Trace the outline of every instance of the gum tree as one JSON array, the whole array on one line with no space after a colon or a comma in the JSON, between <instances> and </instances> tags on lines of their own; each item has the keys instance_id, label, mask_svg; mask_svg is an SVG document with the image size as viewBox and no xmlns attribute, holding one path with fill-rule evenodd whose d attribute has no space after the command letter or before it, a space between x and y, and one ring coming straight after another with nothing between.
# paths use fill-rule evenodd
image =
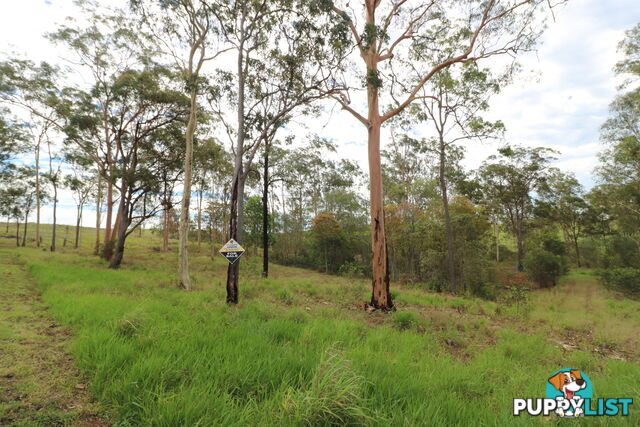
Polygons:
<instances>
[{"instance_id":1,"label":"gum tree","mask_svg":"<svg viewBox=\"0 0 640 427\"><path fill-rule=\"evenodd\" d=\"M188 102L183 94L173 89L173 74L164 67L155 66L138 71L129 70L113 82L113 139L120 159L115 170L116 186L120 194L118 228L109 267L118 268L122 262L126 238L146 219L154 216L161 208L160 197L164 171L169 170L174 174L179 174L177 164L185 153L175 144L182 133Z\"/></svg>"},{"instance_id":2,"label":"gum tree","mask_svg":"<svg viewBox=\"0 0 640 427\"><path fill-rule=\"evenodd\" d=\"M91 160L77 155L77 153L67 152L65 156L67 162L71 167L72 173L64 176L64 183L65 187L72 191L74 200L76 204L76 223L74 244L74 248L78 249L80 236L80 229L82 221L83 210L90 197L95 185L94 176L98 175L95 171L91 171Z\"/></svg>"},{"instance_id":3,"label":"gum tree","mask_svg":"<svg viewBox=\"0 0 640 427\"><path fill-rule=\"evenodd\" d=\"M539 193L545 190L548 184L548 180L555 171L549 165L557 151L542 147L531 148L519 146L512 146L508 145L498 150L498 155L491 155L482 165L478 171L483 199L489 205L499 206L500 213L510 225L517 244L517 269L522 270L522 262L525 251L525 237L526 225L533 212L533 199L534 193Z\"/></svg>"},{"instance_id":4,"label":"gum tree","mask_svg":"<svg viewBox=\"0 0 640 427\"><path fill-rule=\"evenodd\" d=\"M180 284L185 290L191 290L191 280L189 274L188 245L193 168L194 139L199 118L198 97L202 90L203 76L203 68L206 63L213 60L225 50L218 48L214 36L218 33L217 22L212 13L217 7L216 1L195 0L160 1L153 0L131 0L132 9L139 13L159 50L171 60L182 77L185 93L190 97L189 112L185 134L185 154L183 164L183 184L179 228L178 272Z\"/></svg>"},{"instance_id":5,"label":"gum tree","mask_svg":"<svg viewBox=\"0 0 640 427\"><path fill-rule=\"evenodd\" d=\"M0 186L9 182L15 171L15 165L13 161L14 156L23 150L27 140L27 136L24 131L23 127L20 122L16 121L15 118L11 117L9 109L0 108Z\"/></svg>"},{"instance_id":6,"label":"gum tree","mask_svg":"<svg viewBox=\"0 0 640 427\"><path fill-rule=\"evenodd\" d=\"M620 50L624 57L616 66L616 72L625 78L621 92L609 105L609 117L601 127L601 138L606 144L606 149L599 154L600 163L597 173L604 194L608 200L607 206L617 218L616 222L640 244L640 102L640 87L636 86L640 80L640 23L626 32L624 40L620 44Z\"/></svg>"},{"instance_id":7,"label":"gum tree","mask_svg":"<svg viewBox=\"0 0 640 427\"><path fill-rule=\"evenodd\" d=\"M233 146L234 168L230 194L229 237L241 243L243 239L245 183L258 149L289 121L293 113L317 100L341 90L333 74L343 55L342 28L331 22L316 1L261 0L257 1L241 0L222 4L212 10L218 19L224 40L232 46L235 57L234 71L221 71L210 92L211 105ZM238 303L239 260L227 267L227 303ZM229 117L229 105L233 108L234 118Z\"/></svg>"},{"instance_id":8,"label":"gum tree","mask_svg":"<svg viewBox=\"0 0 640 427\"><path fill-rule=\"evenodd\" d=\"M30 117L28 128L31 138L23 138L21 150L29 146L33 149L35 164L35 197L36 219L35 231L36 235L36 247L40 247L40 219L41 207L44 200L42 176L40 169L41 152L43 151L45 142L53 132L62 130L67 119L62 113L64 101L64 90L57 85L57 81L62 78L62 74L58 68L47 63L36 64L32 61L15 58L10 58L0 64L0 103L15 106L28 113Z\"/></svg>"},{"instance_id":9,"label":"gum tree","mask_svg":"<svg viewBox=\"0 0 640 427\"><path fill-rule=\"evenodd\" d=\"M362 0L353 8L347 0L326 2L326 7L335 13L335 19L349 29L361 71L354 77L364 81L365 94L357 105L352 105L349 94L335 95L334 99L367 128L368 146L372 264L372 294L370 305L373 309L389 310L393 308L389 287L389 271L385 225L380 150L382 125L405 110L412 103L423 98L422 89L438 72L455 64L473 62L500 55L512 55L532 46L542 29L541 9L549 3L544 0L490 0L454 1L436 0L424 1L398 0L384 2L380 0ZM434 65L420 66L411 50L417 45L423 51L437 52L450 45L452 39L460 38L459 47ZM391 74L408 76L404 84L397 84L390 78ZM387 95L390 106L382 108L383 94ZM353 75L344 81L354 81ZM364 111L357 108L364 103Z\"/></svg>"},{"instance_id":10,"label":"gum tree","mask_svg":"<svg viewBox=\"0 0 640 427\"><path fill-rule=\"evenodd\" d=\"M55 253L56 249L57 214L58 196L58 192L60 188L64 186L61 173L62 165L62 159L56 150L51 138L47 138L46 140L48 159L48 172L44 174L45 180L50 184L53 191L52 195L53 209L52 237L51 241L50 250Z\"/></svg>"},{"instance_id":11,"label":"gum tree","mask_svg":"<svg viewBox=\"0 0 640 427\"><path fill-rule=\"evenodd\" d=\"M547 217L557 223L562 230L566 242L572 245L576 256L577 267L581 267L581 258L578 240L583 235L587 219L588 205L584 198L584 189L573 174L558 171L549 178L548 183L540 194L541 198L539 202L536 210L541 212L543 217Z\"/></svg>"},{"instance_id":12,"label":"gum tree","mask_svg":"<svg viewBox=\"0 0 640 427\"><path fill-rule=\"evenodd\" d=\"M488 69L479 69L477 63L472 62L453 66L439 72L422 90L422 99L411 109L415 118L419 121L430 123L435 135L426 148L437 156L438 180L443 208L447 249L447 261L450 289L452 293L457 293L457 286L452 225L449 209L449 183L451 173L448 173L456 159L449 156L461 148L459 144L473 140L481 141L501 135L504 129L503 124L499 121L492 123L483 119L481 114L489 108L488 98L499 90L501 79L494 78Z\"/></svg>"},{"instance_id":13,"label":"gum tree","mask_svg":"<svg viewBox=\"0 0 640 427\"><path fill-rule=\"evenodd\" d=\"M75 104L70 116L80 115L82 123L76 122L75 126L80 125L81 130L73 132L73 141L85 154L93 159L106 186L104 244L108 245L114 238L114 230L118 225L119 218L113 218L113 212L118 196L114 187L114 171L119 160L112 131L111 116L114 101L113 80L132 67L137 66L149 54L144 42L145 36L123 10L109 8L90 1L78 2L83 19L79 20L69 18L52 33L47 35L51 42L69 48L70 56L66 59L75 71L85 76L86 85L78 85L74 87ZM107 250L104 255L108 259L111 254Z\"/></svg>"}]
</instances>

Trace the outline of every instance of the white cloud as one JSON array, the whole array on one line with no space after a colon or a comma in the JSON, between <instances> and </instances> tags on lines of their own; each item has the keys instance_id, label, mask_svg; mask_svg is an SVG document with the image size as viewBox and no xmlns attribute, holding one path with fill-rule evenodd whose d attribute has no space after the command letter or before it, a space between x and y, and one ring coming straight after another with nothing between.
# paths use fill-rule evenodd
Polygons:
<instances>
[{"instance_id":1,"label":"white cloud","mask_svg":"<svg viewBox=\"0 0 640 427\"><path fill-rule=\"evenodd\" d=\"M556 11L556 22L552 23L543 37L543 42L536 55L529 55L521 61L526 68L539 70L539 80L529 79L515 83L494 99L492 106L492 117L501 119L507 124L507 141L534 146L541 145L559 150L561 154L557 166L575 173L586 187L593 185L592 170L597 163L596 155L602 147L598 144L600 127L606 118L608 105L616 93L616 87L619 82L612 70L619 57L616 48L625 31L640 21L640 14L629 13L638 10L636 1L620 0L603 2L598 0L576 0Z\"/></svg>"}]
</instances>

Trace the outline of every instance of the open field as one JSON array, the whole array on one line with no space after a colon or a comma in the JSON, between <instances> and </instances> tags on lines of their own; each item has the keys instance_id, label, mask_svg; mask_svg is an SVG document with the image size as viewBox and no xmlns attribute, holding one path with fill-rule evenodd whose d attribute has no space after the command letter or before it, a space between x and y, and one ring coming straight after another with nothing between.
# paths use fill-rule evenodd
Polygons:
<instances>
[{"instance_id":1,"label":"open field","mask_svg":"<svg viewBox=\"0 0 640 427\"><path fill-rule=\"evenodd\" d=\"M392 285L398 312L388 314L364 312L359 305L370 296L367 280L324 275L311 271L272 265L270 279L260 279L260 258L248 257L242 261L239 306L225 305L224 276L227 262L220 256L211 256L206 244L192 247L191 265L195 290L187 293L175 287L176 252L158 253L159 236L131 237L122 270L113 271L91 253L92 229L85 229L82 248L75 250L69 244L55 253L33 248L15 248L13 239L1 238L0 260L10 274L2 285L2 292L28 288L33 281L50 316L73 334L68 348L105 418L119 425L304 425L327 424L420 425L528 425L562 423L555 418L512 417L511 413L513 397L544 397L545 380L561 367L584 370L594 383L595 397L640 397L640 302L622 298L602 288L589 270L575 270L554 289L533 291L524 297L491 301L426 292L417 286ZM29 344L30 337L16 330L8 308L3 306L0 340L3 349ZM582 419L580 425L640 425L640 408L632 406L630 417ZM33 380L63 391L81 381L56 375L59 369L46 365L47 374ZM30 371L38 357L30 349L19 363L1 354L2 373ZM16 403L2 400L0 420ZM74 411L64 422L83 422ZM37 393L38 383L24 394Z\"/></svg>"}]
</instances>

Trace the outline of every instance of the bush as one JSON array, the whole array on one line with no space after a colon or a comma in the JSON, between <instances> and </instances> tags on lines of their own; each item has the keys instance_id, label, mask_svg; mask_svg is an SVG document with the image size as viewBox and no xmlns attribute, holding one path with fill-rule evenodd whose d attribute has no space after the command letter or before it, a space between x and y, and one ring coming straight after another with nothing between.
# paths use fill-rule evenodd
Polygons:
<instances>
[{"instance_id":1,"label":"bush","mask_svg":"<svg viewBox=\"0 0 640 427\"><path fill-rule=\"evenodd\" d=\"M564 271L563 260L561 256L541 248L535 248L528 251L524 259L524 266L526 274L537 284L544 288L555 286L558 278Z\"/></svg>"},{"instance_id":2,"label":"bush","mask_svg":"<svg viewBox=\"0 0 640 427\"><path fill-rule=\"evenodd\" d=\"M482 280L474 280L469 283L471 283L470 290L472 295L483 299L492 301L497 298L498 290L496 286L495 281L491 282Z\"/></svg>"},{"instance_id":3,"label":"bush","mask_svg":"<svg viewBox=\"0 0 640 427\"><path fill-rule=\"evenodd\" d=\"M635 241L629 237L618 235L612 237L608 243L605 252L605 257L603 261L603 267L608 269L613 268L624 268L628 267L638 269L640 268L640 251Z\"/></svg>"},{"instance_id":4,"label":"bush","mask_svg":"<svg viewBox=\"0 0 640 427\"><path fill-rule=\"evenodd\" d=\"M579 245L582 267L589 268L603 268L603 263L605 247L600 238L588 237L581 240Z\"/></svg>"},{"instance_id":5,"label":"bush","mask_svg":"<svg viewBox=\"0 0 640 427\"><path fill-rule=\"evenodd\" d=\"M640 270L632 268L615 268L617 269L605 270L600 273L600 281L606 288L617 290L635 296L640 296Z\"/></svg>"},{"instance_id":6,"label":"bush","mask_svg":"<svg viewBox=\"0 0 640 427\"><path fill-rule=\"evenodd\" d=\"M357 263L353 261L347 261L340 266L339 270L339 274L344 276L351 277L365 277L365 266Z\"/></svg>"},{"instance_id":7,"label":"bush","mask_svg":"<svg viewBox=\"0 0 640 427\"><path fill-rule=\"evenodd\" d=\"M438 279L434 279L432 278L426 282L426 286L427 290L428 290L439 293L446 289L448 289L448 285L444 280Z\"/></svg>"},{"instance_id":8,"label":"bush","mask_svg":"<svg viewBox=\"0 0 640 427\"><path fill-rule=\"evenodd\" d=\"M512 312L517 316L525 316L529 313L531 308L530 303L529 288L517 283L513 283L505 287L507 291L503 296L502 302L506 305L512 308Z\"/></svg>"},{"instance_id":9,"label":"bush","mask_svg":"<svg viewBox=\"0 0 640 427\"><path fill-rule=\"evenodd\" d=\"M605 238L599 237L591 237L582 239L580 246L581 257L583 266L589 268L595 268L610 269L631 267L630 268L640 269L640 249L635 240L627 236L619 235L612 235Z\"/></svg>"},{"instance_id":10,"label":"bush","mask_svg":"<svg viewBox=\"0 0 640 427\"><path fill-rule=\"evenodd\" d=\"M501 262L510 261L515 261L516 257L516 252L506 245L500 244L499 249L499 258ZM486 259L490 261L496 261L496 249L495 242L491 239L487 245Z\"/></svg>"},{"instance_id":11,"label":"bush","mask_svg":"<svg viewBox=\"0 0 640 427\"><path fill-rule=\"evenodd\" d=\"M488 261L479 257L467 257L464 262L461 270L462 276L458 278L463 279L462 286L465 293L467 292L474 296L493 301L496 297L496 289L495 285L496 279L496 273Z\"/></svg>"}]
</instances>

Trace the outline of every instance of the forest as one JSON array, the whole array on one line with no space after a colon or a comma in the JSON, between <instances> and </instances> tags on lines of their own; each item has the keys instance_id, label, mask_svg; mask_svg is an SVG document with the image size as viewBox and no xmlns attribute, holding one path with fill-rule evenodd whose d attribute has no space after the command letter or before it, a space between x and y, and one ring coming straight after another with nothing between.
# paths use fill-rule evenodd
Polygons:
<instances>
[{"instance_id":1,"label":"forest","mask_svg":"<svg viewBox=\"0 0 640 427\"><path fill-rule=\"evenodd\" d=\"M0 342L15 353L47 351L47 337L37 349L25 350L13 297L30 292L68 335L55 350L70 353L73 367L62 374L54 366L34 368L9 353L0 357L0 394L32 397L0 399L0 423L20 425L215 425L465 425L533 422L511 416L510 400L531 372L540 372L541 391L549 369L580 367L599 379L621 373L630 378L620 391L597 384L612 397L638 397L640 316L640 24L625 30L614 72L621 83L600 128L598 163L587 186L559 165L560 151L507 138L508 124L490 114L493 98L524 78L519 57L533 50L565 2L534 0L445 1L217 0L131 0L118 9L93 1L76 1L73 15L43 36L62 58L57 64L38 59L37 52L0 53L0 229L5 304L0 305ZM50 381L63 401L76 392L84 393L84 409L64 410L56 399L37 407L38 392L19 392L20 369L43 373L31 388ZM348 113L364 143L349 148L366 153L366 165L344 157L334 137L343 130L332 122L335 110ZM491 375L503 369L517 370L505 391L475 379L472 372ZM233 238L246 252L230 264L217 252ZM588 298L566 317L554 299L583 297ZM74 224L59 222L59 203L74 200ZM469 149L480 146L492 153L469 168ZM451 374L457 395L440 394ZM616 421L633 425L639 420L633 415ZM553 316L562 320L558 328L545 322ZM538 386L527 386L532 398Z\"/></svg>"}]
</instances>

